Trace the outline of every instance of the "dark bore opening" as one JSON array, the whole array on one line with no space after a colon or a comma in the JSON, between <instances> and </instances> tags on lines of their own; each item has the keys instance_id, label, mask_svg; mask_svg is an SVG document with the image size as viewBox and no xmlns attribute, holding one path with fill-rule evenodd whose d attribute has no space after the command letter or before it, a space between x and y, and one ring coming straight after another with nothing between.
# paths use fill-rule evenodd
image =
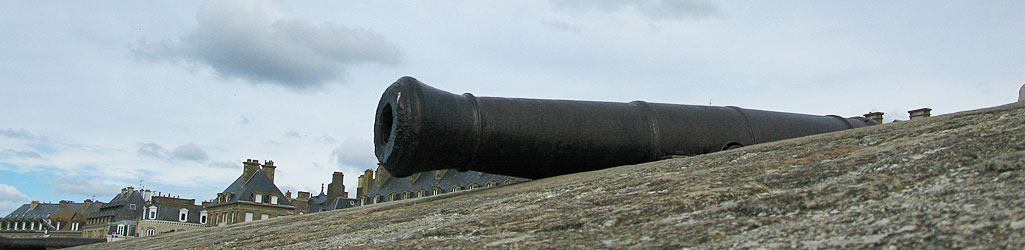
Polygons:
<instances>
[{"instance_id":1,"label":"dark bore opening","mask_svg":"<svg viewBox=\"0 0 1025 250\"><path fill-rule=\"evenodd\" d=\"M379 133L377 137L377 144L381 146L385 146L390 140L392 135L392 128L394 117L391 105L390 104L386 104L378 117L379 120L377 121Z\"/></svg>"}]
</instances>

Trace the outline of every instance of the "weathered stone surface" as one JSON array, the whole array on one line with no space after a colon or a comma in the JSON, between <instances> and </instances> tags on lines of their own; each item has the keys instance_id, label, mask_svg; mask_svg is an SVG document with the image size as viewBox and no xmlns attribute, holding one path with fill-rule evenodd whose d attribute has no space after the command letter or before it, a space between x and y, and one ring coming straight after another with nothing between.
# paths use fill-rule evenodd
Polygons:
<instances>
[{"instance_id":1,"label":"weathered stone surface","mask_svg":"<svg viewBox=\"0 0 1025 250\"><path fill-rule=\"evenodd\" d=\"M543 179L499 188L483 189L336 211L302 215L88 246L83 249L218 249L324 249L347 248L398 249L534 248L617 249L793 248L812 249L855 248L912 249L984 248L1025 249L1025 104L1016 104L757 145L701 156L674 159Z\"/></svg>"}]
</instances>

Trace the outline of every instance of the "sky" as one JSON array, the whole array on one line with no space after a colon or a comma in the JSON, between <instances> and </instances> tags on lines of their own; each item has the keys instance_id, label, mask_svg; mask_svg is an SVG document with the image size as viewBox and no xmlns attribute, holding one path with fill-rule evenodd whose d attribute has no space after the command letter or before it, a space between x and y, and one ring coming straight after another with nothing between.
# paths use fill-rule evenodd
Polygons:
<instances>
[{"instance_id":1,"label":"sky","mask_svg":"<svg viewBox=\"0 0 1025 250\"><path fill-rule=\"evenodd\" d=\"M372 142L375 105L386 87L404 75L446 91L487 96L627 102L634 101L725 106L824 115L859 116L872 111L884 112L886 121L909 119L906 111L929 106L938 115L1013 103L1025 77L1025 1L860 1L528 0L506 1L0 1L0 145L0 215L31 201L110 200L122 187L133 186L200 201L213 198L239 176L245 159L273 160L278 167L274 181L284 191L319 191L335 171L344 172L346 189L354 196L358 174L377 165Z\"/></svg>"}]
</instances>

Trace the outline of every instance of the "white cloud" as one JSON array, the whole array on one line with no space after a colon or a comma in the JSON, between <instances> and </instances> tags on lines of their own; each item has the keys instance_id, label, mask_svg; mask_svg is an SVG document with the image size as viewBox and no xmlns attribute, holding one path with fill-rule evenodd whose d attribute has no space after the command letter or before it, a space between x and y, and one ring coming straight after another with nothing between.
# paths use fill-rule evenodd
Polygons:
<instances>
[{"instance_id":1,"label":"white cloud","mask_svg":"<svg viewBox=\"0 0 1025 250\"><path fill-rule=\"evenodd\" d=\"M374 152L374 146L370 141L354 137L347 137L342 143L342 144L333 150L331 156L340 167L347 167L359 169L366 168L373 168L377 162Z\"/></svg>"},{"instance_id":2,"label":"white cloud","mask_svg":"<svg viewBox=\"0 0 1025 250\"><path fill-rule=\"evenodd\" d=\"M0 152L0 155L8 155L13 157L24 158L29 158L40 159L43 157L38 152L31 150L19 150L10 149Z\"/></svg>"},{"instance_id":3,"label":"white cloud","mask_svg":"<svg viewBox=\"0 0 1025 250\"><path fill-rule=\"evenodd\" d=\"M134 50L136 56L153 61L167 60L174 61L184 60L190 63L210 66L222 77L243 79L253 83L271 83L298 90L319 89L329 82L341 82L346 75L346 67L365 63L394 64L399 63L400 51L398 47L388 42L378 34L366 29L345 27L331 23L323 23L316 25L305 19L293 17L276 9L269 1L214 1L201 8L196 16L199 25L192 32L181 38L178 44L141 41Z\"/></svg>"},{"instance_id":4,"label":"white cloud","mask_svg":"<svg viewBox=\"0 0 1025 250\"><path fill-rule=\"evenodd\" d=\"M0 216L4 216L8 214L22 205L29 202L30 200L27 196L23 194L16 188L12 186L5 184L0 184Z\"/></svg>"},{"instance_id":5,"label":"white cloud","mask_svg":"<svg viewBox=\"0 0 1025 250\"><path fill-rule=\"evenodd\" d=\"M177 147L173 150L172 154L175 159L195 161L198 162L202 162L207 161L208 157L207 153L193 143L182 145Z\"/></svg>"},{"instance_id":6,"label":"white cloud","mask_svg":"<svg viewBox=\"0 0 1025 250\"><path fill-rule=\"evenodd\" d=\"M37 139L39 138L32 133L26 130L22 129L16 129L18 130L8 128L6 129L0 129L0 136L3 136L15 139Z\"/></svg>"},{"instance_id":7,"label":"white cloud","mask_svg":"<svg viewBox=\"0 0 1025 250\"><path fill-rule=\"evenodd\" d=\"M121 187L120 186L106 183L103 179L97 178L84 178L63 177L50 181L54 186L54 192L60 194L78 195L89 196L93 196L102 201L109 198L118 193Z\"/></svg>"},{"instance_id":8,"label":"white cloud","mask_svg":"<svg viewBox=\"0 0 1025 250\"><path fill-rule=\"evenodd\" d=\"M161 158L166 157L166 150L162 149L164 148L158 144L154 143L140 143L138 146L137 155L145 156L157 158Z\"/></svg>"},{"instance_id":9,"label":"white cloud","mask_svg":"<svg viewBox=\"0 0 1025 250\"><path fill-rule=\"evenodd\" d=\"M648 17L655 19L672 19L701 18L719 14L720 10L714 3L702 0L551 0L552 4L560 8L577 11L588 11L595 10L607 12L613 12L625 9L630 9Z\"/></svg>"}]
</instances>

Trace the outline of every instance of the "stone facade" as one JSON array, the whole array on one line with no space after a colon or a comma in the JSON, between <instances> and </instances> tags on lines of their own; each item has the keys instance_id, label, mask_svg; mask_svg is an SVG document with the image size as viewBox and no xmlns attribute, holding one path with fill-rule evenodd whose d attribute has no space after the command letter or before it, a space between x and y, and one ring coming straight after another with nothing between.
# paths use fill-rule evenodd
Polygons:
<instances>
[{"instance_id":1,"label":"stone facade","mask_svg":"<svg viewBox=\"0 0 1025 250\"><path fill-rule=\"evenodd\" d=\"M214 226L227 225L251 221L298 214L296 210L288 198L273 183L275 168L273 161L267 161L261 166L259 161L250 159L244 162L243 174L225 190L217 195L216 199L207 205L207 211L210 218L207 222L206 226Z\"/></svg>"},{"instance_id":2,"label":"stone facade","mask_svg":"<svg viewBox=\"0 0 1025 250\"><path fill-rule=\"evenodd\" d=\"M158 235L164 233L189 230L203 227L208 219L208 213L203 206L196 205L194 199L183 199L178 197L162 196L158 195L147 199L147 204L143 215L138 224L138 236L143 237Z\"/></svg>"}]
</instances>

